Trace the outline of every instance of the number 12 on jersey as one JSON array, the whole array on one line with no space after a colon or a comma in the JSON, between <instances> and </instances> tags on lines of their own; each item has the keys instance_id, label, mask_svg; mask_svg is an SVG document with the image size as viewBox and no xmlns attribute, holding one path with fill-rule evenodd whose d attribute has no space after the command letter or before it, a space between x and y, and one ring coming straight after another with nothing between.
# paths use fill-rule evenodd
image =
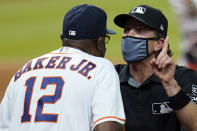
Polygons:
<instances>
[{"instance_id":1,"label":"number 12 on jersey","mask_svg":"<svg viewBox=\"0 0 197 131\"><path fill-rule=\"evenodd\" d=\"M35 115L35 122L57 122L58 118L58 114L52 113L49 114L45 113L42 112L44 104L55 104L61 97L62 91L64 84L64 80L60 77L44 77L42 81L41 88L42 89L46 89L48 85L56 85L56 87L54 95L44 95L40 97L37 103L37 107ZM36 77L32 77L28 79L27 79L25 84L26 88L26 91L24 103L24 110L23 114L21 118L21 122L31 122L31 118L32 116L33 115L29 114L31 101L32 98L34 85L36 81Z\"/></svg>"}]
</instances>

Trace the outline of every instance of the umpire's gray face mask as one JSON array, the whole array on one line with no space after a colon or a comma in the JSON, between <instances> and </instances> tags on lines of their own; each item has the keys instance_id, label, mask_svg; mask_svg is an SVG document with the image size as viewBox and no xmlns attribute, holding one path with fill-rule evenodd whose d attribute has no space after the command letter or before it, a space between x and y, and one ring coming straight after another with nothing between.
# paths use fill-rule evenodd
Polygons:
<instances>
[{"instance_id":1,"label":"umpire's gray face mask","mask_svg":"<svg viewBox=\"0 0 197 131\"><path fill-rule=\"evenodd\" d=\"M159 38L141 38L129 36L124 36L126 37L122 37L121 46L122 50L122 54L125 61L128 63L136 62L146 58L147 56L148 58L148 40L156 40Z\"/></svg>"}]
</instances>

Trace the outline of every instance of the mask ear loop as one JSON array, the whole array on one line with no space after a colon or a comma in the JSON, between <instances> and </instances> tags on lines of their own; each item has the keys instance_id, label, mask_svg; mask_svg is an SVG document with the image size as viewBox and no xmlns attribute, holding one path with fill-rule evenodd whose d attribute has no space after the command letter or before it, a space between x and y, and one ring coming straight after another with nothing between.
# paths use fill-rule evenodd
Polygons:
<instances>
[{"instance_id":1,"label":"mask ear loop","mask_svg":"<svg viewBox=\"0 0 197 131\"><path fill-rule=\"evenodd\" d=\"M162 49L158 50L160 51L155 51L153 50L149 55L148 52L148 40L157 40L161 38L157 37L155 38L148 38L147 41L147 45L146 43L147 49L147 56L149 56L153 54L155 54L155 58L157 58Z\"/></svg>"},{"instance_id":2,"label":"mask ear loop","mask_svg":"<svg viewBox=\"0 0 197 131\"><path fill-rule=\"evenodd\" d=\"M155 54L155 58L156 58L160 55L158 54L162 51L162 47L161 49L157 51L153 51ZM154 40L158 40L162 37L157 37L158 38Z\"/></svg>"}]
</instances>

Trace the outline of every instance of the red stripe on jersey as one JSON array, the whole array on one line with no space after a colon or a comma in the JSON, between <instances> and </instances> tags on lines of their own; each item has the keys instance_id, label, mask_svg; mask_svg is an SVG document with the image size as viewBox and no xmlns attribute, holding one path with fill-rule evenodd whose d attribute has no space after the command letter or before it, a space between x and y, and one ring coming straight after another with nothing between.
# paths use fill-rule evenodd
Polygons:
<instances>
[{"instance_id":1,"label":"red stripe on jersey","mask_svg":"<svg viewBox=\"0 0 197 131\"><path fill-rule=\"evenodd\" d=\"M101 118L96 120L91 127L92 129L96 123L101 120L109 118L114 118L122 121L126 121L127 120L123 119L113 116L105 116L107 117L103 117Z\"/></svg>"}]
</instances>

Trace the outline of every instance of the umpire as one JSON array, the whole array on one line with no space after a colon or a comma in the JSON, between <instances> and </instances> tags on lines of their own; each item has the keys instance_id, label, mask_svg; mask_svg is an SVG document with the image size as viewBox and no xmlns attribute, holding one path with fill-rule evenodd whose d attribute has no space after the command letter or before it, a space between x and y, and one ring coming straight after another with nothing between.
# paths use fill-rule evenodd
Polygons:
<instances>
[{"instance_id":1,"label":"umpire","mask_svg":"<svg viewBox=\"0 0 197 131\"><path fill-rule=\"evenodd\" d=\"M114 18L114 23L118 26L124 29L121 45L123 58L128 63L124 65L116 65L116 69L119 74L121 87L121 91L123 100L126 118L125 129L127 131L181 131L182 126L191 131L197 130L197 105L195 104L197 101L197 73L190 69L176 65L174 63L170 57L172 54L168 42L169 38L167 36L168 23L167 19L160 10L146 5L141 5L134 8L127 14L120 14Z\"/></svg>"}]
</instances>

